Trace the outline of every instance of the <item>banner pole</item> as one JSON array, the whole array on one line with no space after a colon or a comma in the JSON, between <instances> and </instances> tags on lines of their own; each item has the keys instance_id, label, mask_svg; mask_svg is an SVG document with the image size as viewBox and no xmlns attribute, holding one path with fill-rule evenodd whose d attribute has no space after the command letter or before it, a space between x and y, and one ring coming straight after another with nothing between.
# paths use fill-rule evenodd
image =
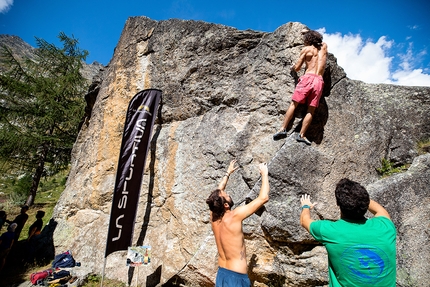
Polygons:
<instances>
[{"instance_id":1,"label":"banner pole","mask_svg":"<svg viewBox=\"0 0 430 287\"><path fill-rule=\"evenodd\" d=\"M105 268L107 259L105 256L104 261L102 272L101 283L101 285L99 286L103 287L103 281L105 272Z\"/></svg>"},{"instance_id":2,"label":"banner pole","mask_svg":"<svg viewBox=\"0 0 430 287\"><path fill-rule=\"evenodd\" d=\"M138 286L138 282L139 270L139 266L137 266L136 269L137 269L136 282L136 287Z\"/></svg>"}]
</instances>

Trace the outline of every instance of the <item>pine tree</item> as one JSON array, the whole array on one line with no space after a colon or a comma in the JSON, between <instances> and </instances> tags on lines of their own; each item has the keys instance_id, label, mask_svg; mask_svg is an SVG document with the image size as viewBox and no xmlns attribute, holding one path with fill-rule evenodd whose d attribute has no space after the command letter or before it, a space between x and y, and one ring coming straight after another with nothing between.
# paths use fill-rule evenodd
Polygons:
<instances>
[{"instance_id":1,"label":"pine tree","mask_svg":"<svg viewBox=\"0 0 430 287\"><path fill-rule=\"evenodd\" d=\"M0 64L3 70L0 74L0 159L32 175L32 182L26 204L31 206L34 202L41 177L47 174L53 174L68 167L72 147L78 134L78 126L84 111L84 102L85 89L88 84L85 78L81 74L82 62L86 59L88 52L79 48L77 40L60 33L58 37L64 47L60 48L36 37L37 48L35 52L35 57L22 59L15 55L11 49L4 45L0 48Z\"/></svg>"}]
</instances>

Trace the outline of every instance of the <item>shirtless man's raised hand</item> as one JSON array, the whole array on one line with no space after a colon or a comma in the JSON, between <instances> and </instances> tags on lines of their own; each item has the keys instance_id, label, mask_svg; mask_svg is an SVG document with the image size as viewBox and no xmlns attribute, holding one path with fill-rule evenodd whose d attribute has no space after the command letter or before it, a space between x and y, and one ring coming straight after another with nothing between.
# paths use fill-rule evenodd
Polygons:
<instances>
[{"instance_id":1,"label":"shirtless man's raised hand","mask_svg":"<svg viewBox=\"0 0 430 287\"><path fill-rule=\"evenodd\" d=\"M239 206L232 211L233 201L225 190L230 174L237 170L236 160L232 160L226 173L222 179L217 189L213 191L206 201L209 206L211 213L211 223L215 238L218 251L218 259L219 267L216 282L216 286L250 286L250 281L247 274L246 249L242 229L242 224L243 220L251 215L255 212L267 202L269 198L269 192L268 169L266 163L259 164L259 168L262 180L259 196L249 203L243 206Z\"/></svg>"}]
</instances>

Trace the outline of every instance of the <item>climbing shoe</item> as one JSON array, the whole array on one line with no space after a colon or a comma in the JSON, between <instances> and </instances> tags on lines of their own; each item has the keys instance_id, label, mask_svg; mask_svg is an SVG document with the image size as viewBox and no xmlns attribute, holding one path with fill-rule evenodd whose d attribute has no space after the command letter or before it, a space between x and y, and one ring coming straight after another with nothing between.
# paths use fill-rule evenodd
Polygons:
<instances>
[{"instance_id":1,"label":"climbing shoe","mask_svg":"<svg viewBox=\"0 0 430 287\"><path fill-rule=\"evenodd\" d=\"M299 142L303 142L308 145L311 145L311 142L305 137L301 137L300 133L298 133L296 137L296 140Z\"/></svg>"},{"instance_id":2,"label":"climbing shoe","mask_svg":"<svg viewBox=\"0 0 430 287\"><path fill-rule=\"evenodd\" d=\"M283 131L280 131L273 135L273 140L275 141L286 138L287 136L287 131L285 130L281 130Z\"/></svg>"}]
</instances>

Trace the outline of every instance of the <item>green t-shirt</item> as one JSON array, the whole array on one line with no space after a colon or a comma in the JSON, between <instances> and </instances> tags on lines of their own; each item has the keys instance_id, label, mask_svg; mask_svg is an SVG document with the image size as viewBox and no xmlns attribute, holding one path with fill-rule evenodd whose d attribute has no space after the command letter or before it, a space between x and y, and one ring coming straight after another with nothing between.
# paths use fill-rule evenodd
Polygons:
<instances>
[{"instance_id":1,"label":"green t-shirt","mask_svg":"<svg viewBox=\"0 0 430 287\"><path fill-rule=\"evenodd\" d=\"M337 221L320 220L312 222L310 226L310 232L314 238L325 246L328 254L329 272L329 283L331 287L346 286L356 286L389 287L396 286L396 230L392 221L388 217L380 216L357 222L348 221L341 219Z\"/></svg>"}]
</instances>

